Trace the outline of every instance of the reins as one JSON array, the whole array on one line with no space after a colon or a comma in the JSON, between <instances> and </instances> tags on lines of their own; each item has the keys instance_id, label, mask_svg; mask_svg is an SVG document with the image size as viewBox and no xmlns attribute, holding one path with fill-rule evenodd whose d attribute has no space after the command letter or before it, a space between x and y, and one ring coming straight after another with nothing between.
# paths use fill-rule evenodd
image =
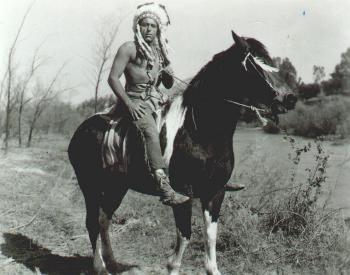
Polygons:
<instances>
[{"instance_id":1,"label":"reins","mask_svg":"<svg viewBox=\"0 0 350 275\"><path fill-rule=\"evenodd\" d=\"M264 127L265 126L266 126L268 122L260 113L260 111L265 112L266 110L258 108L252 105L246 105L241 103L226 99L223 99L227 102L241 106L249 109L255 112L258 118Z\"/></svg>"}]
</instances>

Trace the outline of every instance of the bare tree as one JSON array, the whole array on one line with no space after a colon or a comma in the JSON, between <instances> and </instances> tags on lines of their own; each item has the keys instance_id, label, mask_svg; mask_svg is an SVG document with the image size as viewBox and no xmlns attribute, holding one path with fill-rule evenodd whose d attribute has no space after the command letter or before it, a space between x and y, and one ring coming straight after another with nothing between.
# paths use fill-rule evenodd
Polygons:
<instances>
[{"instance_id":1,"label":"bare tree","mask_svg":"<svg viewBox=\"0 0 350 275\"><path fill-rule=\"evenodd\" d=\"M21 88L18 95L18 141L20 148L22 144L22 116L25 105L30 102L31 98L26 98L26 92L29 84L35 73L40 66L44 63L42 59L38 56L40 45L35 51L33 58L30 65L27 75L24 79L21 84Z\"/></svg>"},{"instance_id":2,"label":"bare tree","mask_svg":"<svg viewBox=\"0 0 350 275\"><path fill-rule=\"evenodd\" d=\"M17 47L18 40L22 31L27 17L29 13L35 2L34 0L29 6L26 11L22 19L14 40L11 45L8 55L7 60L8 58L7 65L6 72L5 72L1 87L5 92L6 101L5 116L5 136L4 141L5 149L9 148L8 147L8 141L10 133L10 116L14 106L12 103L13 97L12 93L14 74L14 57Z\"/></svg>"},{"instance_id":3,"label":"bare tree","mask_svg":"<svg viewBox=\"0 0 350 275\"><path fill-rule=\"evenodd\" d=\"M101 28L97 30L97 41L96 45L93 50L94 50L94 58L92 64L91 62L92 68L92 72L94 84L94 94L95 100L94 109L97 113L97 100L100 88L100 85L105 73L107 70L107 63L111 60L112 56L112 47L119 29L120 24L123 20L121 19L113 24L101 24Z\"/></svg>"},{"instance_id":4,"label":"bare tree","mask_svg":"<svg viewBox=\"0 0 350 275\"><path fill-rule=\"evenodd\" d=\"M0 89L0 100L1 100L3 95L6 88L6 84L8 73L8 71L7 68L2 79Z\"/></svg>"},{"instance_id":5,"label":"bare tree","mask_svg":"<svg viewBox=\"0 0 350 275\"><path fill-rule=\"evenodd\" d=\"M5 108L5 112L0 126L5 128L6 129L2 129L5 134L4 141L5 145L5 149L7 149L6 138L9 139L12 119L12 113L18 102L18 98L17 96L21 87L20 88L20 83L19 78L18 78L16 73L15 73L17 68L14 66L12 66L11 87L10 94L7 88L8 83L8 79L5 75L6 78L3 83L2 92L3 99L1 98L0 97L0 102L2 105L0 108L3 107ZM7 135L6 137L6 133L7 131ZM5 130L8 129L8 131Z\"/></svg>"},{"instance_id":6,"label":"bare tree","mask_svg":"<svg viewBox=\"0 0 350 275\"><path fill-rule=\"evenodd\" d=\"M56 73L51 81L46 88L43 88L40 83L37 84L33 97L33 114L29 121L29 132L27 142L27 147L30 147L33 135L33 132L35 128L37 121L45 109L58 95L61 92L68 90L69 89L53 89L66 64L63 64Z\"/></svg>"},{"instance_id":7,"label":"bare tree","mask_svg":"<svg viewBox=\"0 0 350 275\"><path fill-rule=\"evenodd\" d=\"M325 68L322 66L318 66L314 65L313 68L313 73L314 83L319 84L320 84L325 77L326 76L325 72Z\"/></svg>"}]
</instances>

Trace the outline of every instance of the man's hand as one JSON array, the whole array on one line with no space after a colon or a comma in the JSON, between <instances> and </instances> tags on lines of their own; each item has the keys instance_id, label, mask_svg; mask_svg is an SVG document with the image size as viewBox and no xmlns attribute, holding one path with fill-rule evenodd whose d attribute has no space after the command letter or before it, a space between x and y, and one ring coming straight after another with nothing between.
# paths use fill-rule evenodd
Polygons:
<instances>
[{"instance_id":1,"label":"man's hand","mask_svg":"<svg viewBox=\"0 0 350 275\"><path fill-rule=\"evenodd\" d=\"M174 73L170 65L169 63L169 65L163 68L162 71L162 82L165 88L169 89L173 86L174 82L173 73L174 75Z\"/></svg>"},{"instance_id":2,"label":"man's hand","mask_svg":"<svg viewBox=\"0 0 350 275\"><path fill-rule=\"evenodd\" d=\"M143 117L146 113L147 106L146 105L144 102L139 101L137 102L130 102L127 107L131 116L132 116L133 120L137 120Z\"/></svg>"}]
</instances>

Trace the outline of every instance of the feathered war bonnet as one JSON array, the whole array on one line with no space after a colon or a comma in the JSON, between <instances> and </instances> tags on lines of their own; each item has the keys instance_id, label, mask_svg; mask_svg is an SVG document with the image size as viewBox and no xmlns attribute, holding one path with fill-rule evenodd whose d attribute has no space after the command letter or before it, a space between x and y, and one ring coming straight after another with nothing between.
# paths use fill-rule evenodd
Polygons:
<instances>
[{"instance_id":1,"label":"feathered war bonnet","mask_svg":"<svg viewBox=\"0 0 350 275\"><path fill-rule=\"evenodd\" d=\"M161 53L163 61L166 65L170 63L168 56L168 42L165 36L166 28L170 25L170 21L169 16L164 5L159 4L153 2L149 3L146 3L138 6L134 17L133 24L133 28L135 39L138 49L143 56L152 64L155 62L156 57L151 48L146 42L141 35L139 22L145 18L150 18L154 19L157 23L159 30L157 36L156 43Z\"/></svg>"}]
</instances>

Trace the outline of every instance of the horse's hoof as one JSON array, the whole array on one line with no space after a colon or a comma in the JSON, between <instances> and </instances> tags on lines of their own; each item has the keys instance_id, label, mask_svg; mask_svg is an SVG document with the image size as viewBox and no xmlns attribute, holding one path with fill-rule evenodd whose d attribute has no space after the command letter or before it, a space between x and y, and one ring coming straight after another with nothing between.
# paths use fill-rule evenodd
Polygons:
<instances>
[{"instance_id":1,"label":"horse's hoof","mask_svg":"<svg viewBox=\"0 0 350 275\"><path fill-rule=\"evenodd\" d=\"M120 272L122 269L121 265L119 264L115 261L106 261L106 267L108 271L112 274L115 274L120 273Z\"/></svg>"},{"instance_id":2,"label":"horse's hoof","mask_svg":"<svg viewBox=\"0 0 350 275\"><path fill-rule=\"evenodd\" d=\"M207 269L207 275L221 275L221 272L217 271L219 270L209 271Z\"/></svg>"},{"instance_id":3,"label":"horse's hoof","mask_svg":"<svg viewBox=\"0 0 350 275\"><path fill-rule=\"evenodd\" d=\"M168 263L167 266L168 274L171 275L179 275L180 266L175 265L171 263Z\"/></svg>"},{"instance_id":4,"label":"horse's hoof","mask_svg":"<svg viewBox=\"0 0 350 275\"><path fill-rule=\"evenodd\" d=\"M94 270L93 274L96 275L110 275L112 274L108 272L105 268L100 268L102 269L94 269Z\"/></svg>"}]
</instances>

